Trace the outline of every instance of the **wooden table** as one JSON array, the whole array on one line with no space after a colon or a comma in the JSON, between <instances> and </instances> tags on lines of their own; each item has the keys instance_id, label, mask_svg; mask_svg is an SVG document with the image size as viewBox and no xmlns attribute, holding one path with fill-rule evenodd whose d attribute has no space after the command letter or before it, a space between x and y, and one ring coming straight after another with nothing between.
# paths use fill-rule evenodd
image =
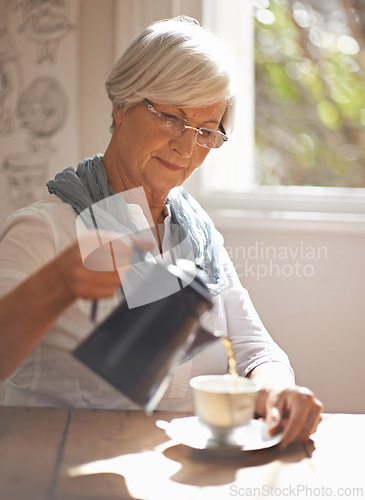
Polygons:
<instances>
[{"instance_id":1,"label":"wooden table","mask_svg":"<svg viewBox=\"0 0 365 500\"><path fill-rule=\"evenodd\" d=\"M141 411L73 410L63 409L0 407L0 500L110 500L133 498L147 500L222 500L236 498L320 498L333 497L360 498L365 496L364 460L365 440L365 415L348 415L340 414L326 415L311 442L293 444L283 451L276 446L269 449L241 453L235 457L209 457L171 440L154 424L159 418L168 421L183 414L160 412L148 417Z\"/></svg>"}]
</instances>

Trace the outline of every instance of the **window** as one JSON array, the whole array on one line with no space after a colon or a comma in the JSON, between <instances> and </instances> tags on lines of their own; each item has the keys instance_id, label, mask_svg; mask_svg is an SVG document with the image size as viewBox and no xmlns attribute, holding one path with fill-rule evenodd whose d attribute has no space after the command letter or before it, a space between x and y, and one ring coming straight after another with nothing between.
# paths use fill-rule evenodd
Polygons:
<instances>
[{"instance_id":1,"label":"window","mask_svg":"<svg viewBox=\"0 0 365 500\"><path fill-rule=\"evenodd\" d=\"M365 187L365 149L363 140L365 121L365 62L360 48L365 36L365 8L355 1L329 0L325 2L277 0L254 0L255 35L256 103L256 152L255 177L258 184L271 185L297 185L351 187ZM364 17L362 25L361 9Z\"/></svg>"},{"instance_id":2,"label":"window","mask_svg":"<svg viewBox=\"0 0 365 500\"><path fill-rule=\"evenodd\" d=\"M322 3L315 0L230 0L224 3L217 0L204 0L203 23L222 35L229 45L236 59L240 78L240 84L236 127L228 143L210 155L209 162L199 173L199 192L207 207L241 208L266 211L281 210L359 214L365 212L365 61L361 48L365 49L365 9L360 0L328 0Z\"/></svg>"}]
</instances>

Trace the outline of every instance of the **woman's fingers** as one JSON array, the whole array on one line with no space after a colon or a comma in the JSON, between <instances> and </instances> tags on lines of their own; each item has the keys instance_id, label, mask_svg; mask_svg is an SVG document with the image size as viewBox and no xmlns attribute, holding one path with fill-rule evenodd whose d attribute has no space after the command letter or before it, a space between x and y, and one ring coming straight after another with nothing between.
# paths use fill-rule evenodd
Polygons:
<instances>
[{"instance_id":1,"label":"woman's fingers","mask_svg":"<svg viewBox=\"0 0 365 500\"><path fill-rule=\"evenodd\" d=\"M113 296L117 288L121 286L123 277L130 267L132 254L137 246L144 252L152 249L154 245L150 242L126 235L122 236L116 233L101 231L97 235L92 231L82 236L80 240L72 245L56 258L55 262L60 280L64 285L66 292L73 298L96 299Z\"/></svg>"},{"instance_id":2,"label":"woman's fingers","mask_svg":"<svg viewBox=\"0 0 365 500\"><path fill-rule=\"evenodd\" d=\"M315 431L321 419L321 414L323 407L321 403L310 390L300 387L294 387L270 394L267 400L267 411L266 418L269 428L269 432L273 434L282 430L283 434L281 446L284 447L296 440L306 441L311 434Z\"/></svg>"}]
</instances>

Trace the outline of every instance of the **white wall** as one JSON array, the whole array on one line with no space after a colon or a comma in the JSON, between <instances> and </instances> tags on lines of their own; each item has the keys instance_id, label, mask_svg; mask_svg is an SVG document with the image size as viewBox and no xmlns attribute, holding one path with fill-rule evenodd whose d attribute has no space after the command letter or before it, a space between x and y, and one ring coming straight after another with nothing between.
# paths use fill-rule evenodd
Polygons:
<instances>
[{"instance_id":1,"label":"white wall","mask_svg":"<svg viewBox=\"0 0 365 500\"><path fill-rule=\"evenodd\" d=\"M325 410L329 412L365 412L365 401L363 389L365 378L365 338L364 334L365 316L364 300L365 294L365 240L364 233L344 232L339 228L332 230L317 230L315 223L312 230L301 228L300 222L296 228L272 229L248 226L237 229L221 227L226 245L230 250L243 284L247 288L264 323L274 338L288 353L296 373L297 383L312 388L325 404ZM298 252L296 258L280 258L284 250ZM264 251L268 246L270 250L269 258L261 258L257 249ZM270 257L276 254L271 271L270 276ZM258 278L258 272L267 273L266 277ZM313 259L313 248L320 258ZM303 276L303 269L309 277Z\"/></svg>"}]
</instances>

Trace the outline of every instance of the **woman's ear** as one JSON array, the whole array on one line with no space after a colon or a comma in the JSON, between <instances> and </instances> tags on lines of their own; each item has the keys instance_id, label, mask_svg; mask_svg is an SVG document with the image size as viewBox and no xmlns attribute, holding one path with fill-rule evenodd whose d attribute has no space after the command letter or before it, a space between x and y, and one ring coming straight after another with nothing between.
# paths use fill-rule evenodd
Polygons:
<instances>
[{"instance_id":1,"label":"woman's ear","mask_svg":"<svg viewBox=\"0 0 365 500\"><path fill-rule=\"evenodd\" d=\"M123 117L123 113L121 109L116 105L114 105L113 108L113 113L114 121L115 125L120 125L122 122Z\"/></svg>"}]
</instances>

